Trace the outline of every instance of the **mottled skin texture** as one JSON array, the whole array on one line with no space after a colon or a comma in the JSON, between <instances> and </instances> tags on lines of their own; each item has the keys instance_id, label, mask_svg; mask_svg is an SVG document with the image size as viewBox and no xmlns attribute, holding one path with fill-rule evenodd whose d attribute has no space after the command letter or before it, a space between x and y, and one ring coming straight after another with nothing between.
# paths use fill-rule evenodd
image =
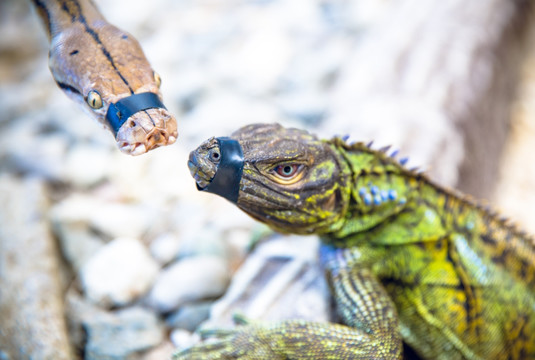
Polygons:
<instances>
[{"instance_id":1,"label":"mottled skin texture","mask_svg":"<svg viewBox=\"0 0 535 360\"><path fill-rule=\"evenodd\" d=\"M424 176L406 169L397 161L383 152L372 150L363 144L348 145L342 139L320 140L304 131L283 128L277 125L250 125L230 135L243 146L244 168L237 205L245 212L281 232L320 235L323 243L320 258L343 324L321 323L293 320L273 323L241 324L233 330L207 333L216 340L177 353L174 359L402 359L403 342L424 359L535 359L535 248L533 240L470 200L435 185ZM213 138L201 145L190 157L190 171L200 179L199 186L208 183L217 171L218 162L212 155L219 150Z\"/></svg>"},{"instance_id":2,"label":"mottled skin texture","mask_svg":"<svg viewBox=\"0 0 535 360\"><path fill-rule=\"evenodd\" d=\"M90 0L31 0L46 28L50 42L49 67L59 87L71 98L82 105L85 110L107 128L112 130L105 117L109 104L133 94L152 92L162 97L159 88L161 79L152 69L136 39L131 35L108 23ZM152 149L174 143L178 137L176 119L165 109L157 108L136 112L122 125L115 137L120 150L131 155L140 155Z\"/></svg>"}]
</instances>

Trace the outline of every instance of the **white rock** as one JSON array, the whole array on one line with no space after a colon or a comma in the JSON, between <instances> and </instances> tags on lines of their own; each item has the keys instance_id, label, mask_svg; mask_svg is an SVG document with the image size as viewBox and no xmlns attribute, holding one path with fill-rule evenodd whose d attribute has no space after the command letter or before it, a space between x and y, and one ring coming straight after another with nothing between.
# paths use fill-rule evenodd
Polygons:
<instances>
[{"instance_id":1,"label":"white rock","mask_svg":"<svg viewBox=\"0 0 535 360\"><path fill-rule=\"evenodd\" d=\"M147 250L139 240L128 238L119 238L106 245L84 264L80 274L83 287L86 295L91 301L105 306L114 305L124 305L134 300L148 291L158 271L158 265L150 256Z\"/></svg>"},{"instance_id":2,"label":"white rock","mask_svg":"<svg viewBox=\"0 0 535 360\"><path fill-rule=\"evenodd\" d=\"M52 213L52 218L55 223L63 223L67 222L84 223L107 235L112 238L123 237L138 237L145 233L152 223L154 214L153 212L148 211L139 205L133 205L116 202L106 201L90 196L76 194L71 196L54 206Z\"/></svg>"},{"instance_id":3,"label":"white rock","mask_svg":"<svg viewBox=\"0 0 535 360\"><path fill-rule=\"evenodd\" d=\"M75 186L82 187L89 187L105 179L111 166L111 158L108 151L104 148L90 145L78 145L69 151L66 159L65 172L65 177L67 181L72 182Z\"/></svg>"},{"instance_id":4,"label":"white rock","mask_svg":"<svg viewBox=\"0 0 535 360\"><path fill-rule=\"evenodd\" d=\"M186 330L182 329L174 329L170 334L170 339L174 346L179 350L185 349L192 346L200 340L198 334L193 334Z\"/></svg>"},{"instance_id":5,"label":"white rock","mask_svg":"<svg viewBox=\"0 0 535 360\"><path fill-rule=\"evenodd\" d=\"M153 257L161 264L166 264L175 258L178 253L180 246L180 241L174 234L170 233L164 233L152 241L150 245L150 251Z\"/></svg>"},{"instance_id":6,"label":"white rock","mask_svg":"<svg viewBox=\"0 0 535 360\"><path fill-rule=\"evenodd\" d=\"M221 237L221 228L217 228L209 224L203 224L204 226L193 231L190 229L184 231L181 236L182 244L180 251L180 256L185 258L206 255L212 255L224 257L227 256L227 247Z\"/></svg>"},{"instance_id":7,"label":"white rock","mask_svg":"<svg viewBox=\"0 0 535 360\"><path fill-rule=\"evenodd\" d=\"M101 207L96 212L92 214L91 223L94 227L113 238L118 237L139 237L148 229L152 221L152 217L150 212L144 210L141 206L137 206L119 203L106 203Z\"/></svg>"},{"instance_id":8,"label":"white rock","mask_svg":"<svg viewBox=\"0 0 535 360\"><path fill-rule=\"evenodd\" d=\"M188 301L194 301L221 295L225 290L228 284L230 276L226 261L220 257L214 256L206 255L186 258L175 263L160 273L149 296L149 303L160 312L168 312L178 307Z\"/></svg>"}]
</instances>

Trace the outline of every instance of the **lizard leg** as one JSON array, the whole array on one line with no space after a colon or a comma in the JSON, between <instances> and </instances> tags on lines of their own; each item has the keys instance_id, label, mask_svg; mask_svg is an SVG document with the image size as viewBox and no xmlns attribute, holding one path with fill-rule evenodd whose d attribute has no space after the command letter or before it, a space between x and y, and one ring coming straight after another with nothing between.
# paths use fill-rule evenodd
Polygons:
<instances>
[{"instance_id":1,"label":"lizard leg","mask_svg":"<svg viewBox=\"0 0 535 360\"><path fill-rule=\"evenodd\" d=\"M379 344L373 342L369 335L359 330L341 324L314 322L303 320L287 320L278 322L265 322L253 323L226 330L210 330L206 332L213 336L210 340L177 353L173 356L173 360L198 359L208 360L213 359L270 360L280 359L329 360L372 359L395 359L396 357L389 356L383 357L384 351L377 348Z\"/></svg>"},{"instance_id":2,"label":"lizard leg","mask_svg":"<svg viewBox=\"0 0 535 360\"><path fill-rule=\"evenodd\" d=\"M337 308L347 325L299 320L290 320L275 322L246 323L240 320L241 326L226 330L208 330L203 333L212 336L210 340L175 354L174 360L216 359L267 360L283 359L328 360L401 359L402 343L398 328L398 321L395 308L382 286L368 270L347 267L339 262L335 266L327 267L327 272L337 303Z\"/></svg>"},{"instance_id":3,"label":"lizard leg","mask_svg":"<svg viewBox=\"0 0 535 360\"><path fill-rule=\"evenodd\" d=\"M328 260L322 253L322 260L333 295L335 299L337 312L341 317L343 322L351 328L355 328L368 335L368 343L366 347L370 349L368 353L369 358L398 359L402 358L402 339L399 330L399 321L395 305L381 283L369 269L344 259L343 250L333 248L334 251L330 254Z\"/></svg>"}]
</instances>

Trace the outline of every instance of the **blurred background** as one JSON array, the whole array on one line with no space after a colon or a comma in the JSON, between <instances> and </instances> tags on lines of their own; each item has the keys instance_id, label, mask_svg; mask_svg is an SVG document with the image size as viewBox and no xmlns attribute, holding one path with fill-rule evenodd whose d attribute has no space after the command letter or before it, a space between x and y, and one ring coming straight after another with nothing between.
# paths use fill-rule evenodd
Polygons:
<instances>
[{"instance_id":1,"label":"blurred background","mask_svg":"<svg viewBox=\"0 0 535 360\"><path fill-rule=\"evenodd\" d=\"M168 358L175 347L185 347L197 340L192 333L203 321L237 309L249 308L241 301L252 303L257 317L290 316L296 313L268 316L261 306L275 310L279 292L271 293L267 304L251 301L251 277L243 274L267 269L275 274L297 258L310 274L305 280L298 271L276 288L283 292L296 283L316 284L313 296L301 287L302 310L318 317L318 309L329 312L323 284L317 284L314 250L301 259L303 248L315 249L315 240L294 237L287 241L249 218L223 199L197 191L186 165L188 153L209 137L227 135L241 126L255 122L274 122L307 129L324 137L349 134L352 141L374 141L377 147L391 145L437 182L486 200L526 230L535 233L535 169L532 158L535 148L535 61L532 9L527 1L495 0L481 1L442 0L212 0L94 1L108 21L137 37L154 69L161 75L164 104L177 116L179 135L176 144L133 158L119 152L111 135L65 96L54 82L47 65L48 43L43 26L28 1L1 0L0 11L0 359L33 358L144 359ZM269 237L275 244L256 266L241 266L255 243ZM213 302L226 293L225 310L214 311ZM270 281L268 274L253 281L259 288ZM241 283L226 291L238 271Z\"/></svg>"}]
</instances>

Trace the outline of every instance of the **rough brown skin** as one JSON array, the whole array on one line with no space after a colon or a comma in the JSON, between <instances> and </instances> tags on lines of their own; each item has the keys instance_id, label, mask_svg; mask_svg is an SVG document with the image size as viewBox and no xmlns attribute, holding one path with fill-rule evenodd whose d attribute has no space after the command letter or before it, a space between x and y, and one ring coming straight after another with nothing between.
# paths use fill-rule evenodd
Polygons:
<instances>
[{"instance_id":1,"label":"rough brown skin","mask_svg":"<svg viewBox=\"0 0 535 360\"><path fill-rule=\"evenodd\" d=\"M403 342L424 359L535 359L535 243L532 239L474 202L434 184L423 175L409 170L383 152L374 150L360 143L349 145L340 139L320 140L304 131L268 124L246 126L230 136L241 144L245 158L237 206L257 219L282 232L320 234L323 244L319 255L339 313L345 325L290 320L276 323L246 325L227 332L213 334L218 338L215 343L203 344L177 354L176 359L215 359L219 358L260 359L401 359ZM189 166L193 175L206 185L217 172L218 162L210 161L209 153L219 150L209 140L193 152L190 160L200 159Z\"/></svg>"},{"instance_id":2,"label":"rough brown skin","mask_svg":"<svg viewBox=\"0 0 535 360\"><path fill-rule=\"evenodd\" d=\"M111 129L105 117L109 104L131 95L147 92L153 92L162 98L159 88L161 79L152 69L136 39L132 36L107 22L90 0L31 0L46 28L50 42L49 67L59 87L71 98L82 105L85 110L107 128ZM131 155L139 155L156 148L174 143L178 135L176 120L167 110L158 108L140 111L132 115L121 127L116 136L117 145L121 151Z\"/></svg>"}]
</instances>

